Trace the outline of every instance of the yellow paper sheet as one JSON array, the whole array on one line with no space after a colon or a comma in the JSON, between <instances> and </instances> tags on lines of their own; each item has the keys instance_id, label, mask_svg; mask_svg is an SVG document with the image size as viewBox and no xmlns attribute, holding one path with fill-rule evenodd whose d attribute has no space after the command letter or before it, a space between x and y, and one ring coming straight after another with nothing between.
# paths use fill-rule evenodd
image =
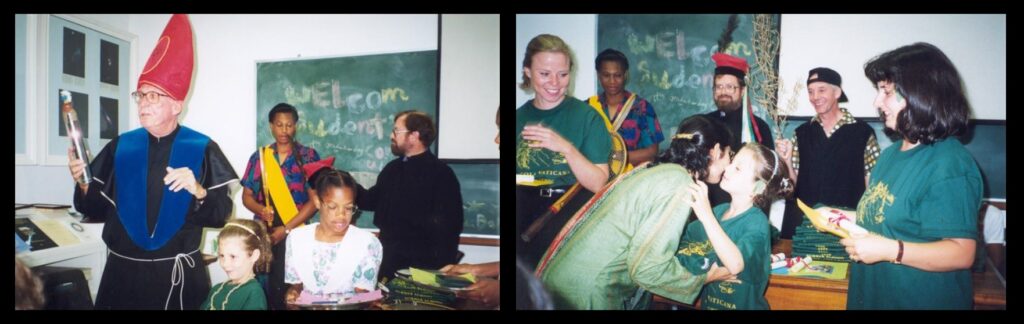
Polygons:
<instances>
[{"instance_id":1,"label":"yellow paper sheet","mask_svg":"<svg viewBox=\"0 0 1024 324\"><path fill-rule=\"evenodd\" d=\"M419 268L409 267L410 274L413 281L433 286L440 287L440 281L438 278L439 275L443 275L436 271L417 269ZM470 273L466 273L458 276L466 279L473 283L476 283L476 276Z\"/></svg>"},{"instance_id":2,"label":"yellow paper sheet","mask_svg":"<svg viewBox=\"0 0 1024 324\"><path fill-rule=\"evenodd\" d=\"M423 270L411 267L409 267L412 280L416 282L433 286L440 286L437 279L437 276L433 273Z\"/></svg>"},{"instance_id":3,"label":"yellow paper sheet","mask_svg":"<svg viewBox=\"0 0 1024 324\"><path fill-rule=\"evenodd\" d=\"M59 246L68 246L80 243L80 240L64 226L58 221L46 219L42 220L31 220L42 231Z\"/></svg>"}]
</instances>

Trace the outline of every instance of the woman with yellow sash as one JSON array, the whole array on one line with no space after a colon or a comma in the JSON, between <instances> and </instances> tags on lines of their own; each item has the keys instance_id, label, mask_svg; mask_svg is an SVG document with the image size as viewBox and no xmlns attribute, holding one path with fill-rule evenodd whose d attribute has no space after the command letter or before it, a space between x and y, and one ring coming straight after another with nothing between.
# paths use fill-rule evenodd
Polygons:
<instances>
[{"instance_id":1,"label":"woman with yellow sash","mask_svg":"<svg viewBox=\"0 0 1024 324\"><path fill-rule=\"evenodd\" d=\"M604 119L609 131L617 131L624 141L628 152L628 160L631 166L654 160L658 152L658 145L665 140L662 130L653 106L646 100L633 93L628 92L624 88L627 82L629 65L628 58L621 52L610 48L601 52L595 60L595 66L603 92L589 98L588 103L598 111Z\"/></svg>"},{"instance_id":2,"label":"woman with yellow sash","mask_svg":"<svg viewBox=\"0 0 1024 324\"><path fill-rule=\"evenodd\" d=\"M267 222L273 246L272 253L280 258L272 259L269 277L263 280L270 309L285 309L284 258L286 246L284 240L290 231L308 222L315 212L315 205L306 203L313 194L312 188L307 185L307 176L303 172L302 165L320 160L318 153L312 148L306 147L294 141L296 123L300 120L295 107L285 103L280 103L271 109L268 117L271 132L275 142L271 145L260 147L249 159L241 184L244 188L242 197L244 206L254 214L254 219ZM277 167L263 167L264 165Z\"/></svg>"}]
</instances>

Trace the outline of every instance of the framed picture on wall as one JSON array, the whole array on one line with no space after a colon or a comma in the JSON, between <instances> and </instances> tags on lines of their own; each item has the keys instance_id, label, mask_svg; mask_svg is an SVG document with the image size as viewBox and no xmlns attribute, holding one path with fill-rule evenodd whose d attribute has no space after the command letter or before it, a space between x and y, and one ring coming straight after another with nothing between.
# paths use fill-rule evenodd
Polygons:
<instances>
[{"instance_id":1,"label":"framed picture on wall","mask_svg":"<svg viewBox=\"0 0 1024 324\"><path fill-rule=\"evenodd\" d=\"M77 30L65 27L63 30L63 73L69 75L85 78L85 63L86 37L84 33Z\"/></svg>"},{"instance_id":2,"label":"framed picture on wall","mask_svg":"<svg viewBox=\"0 0 1024 324\"><path fill-rule=\"evenodd\" d=\"M216 256L218 252L218 237L220 232L223 228L216 228L204 227L202 235L200 250L202 254Z\"/></svg>"},{"instance_id":3,"label":"framed picture on wall","mask_svg":"<svg viewBox=\"0 0 1024 324\"><path fill-rule=\"evenodd\" d=\"M118 100L104 97L100 97L100 137L103 139L113 139L119 134L118 119L118 115L119 109L118 104Z\"/></svg>"},{"instance_id":4,"label":"framed picture on wall","mask_svg":"<svg viewBox=\"0 0 1024 324\"><path fill-rule=\"evenodd\" d=\"M101 82L113 85L119 85L119 80L118 76L119 64L118 45L105 40L100 40L100 80Z\"/></svg>"},{"instance_id":5,"label":"framed picture on wall","mask_svg":"<svg viewBox=\"0 0 1024 324\"><path fill-rule=\"evenodd\" d=\"M42 116L39 122L42 147L41 153L42 165L67 165L67 150L69 144L63 119L60 113L60 103L58 91L62 89L72 92L72 100L88 149L93 155L101 151L110 141L129 128L130 83L122 81L129 80L128 72L132 59L130 53L135 41L131 34L73 15L38 15L37 34L44 35L39 41L45 45L39 47L40 64L46 73L42 74L38 90L28 98L38 95L40 99L28 103L29 109L37 109Z\"/></svg>"}]
</instances>

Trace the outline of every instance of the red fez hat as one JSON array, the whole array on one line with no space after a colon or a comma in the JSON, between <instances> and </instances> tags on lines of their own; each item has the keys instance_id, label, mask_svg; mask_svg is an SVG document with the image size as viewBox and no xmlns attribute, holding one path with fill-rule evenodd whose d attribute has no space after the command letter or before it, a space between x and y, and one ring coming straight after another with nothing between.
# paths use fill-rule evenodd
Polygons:
<instances>
[{"instance_id":1,"label":"red fez hat","mask_svg":"<svg viewBox=\"0 0 1024 324\"><path fill-rule=\"evenodd\" d=\"M321 169L326 168L332 168L336 157L330 157L314 162L303 165L303 170L307 177L308 178L312 178L313 174Z\"/></svg>"},{"instance_id":2,"label":"red fez hat","mask_svg":"<svg viewBox=\"0 0 1024 324\"><path fill-rule=\"evenodd\" d=\"M715 74L731 74L740 79L744 79L745 76L749 69L748 64L745 59L723 53L716 53L712 55L712 57L716 64Z\"/></svg>"},{"instance_id":3,"label":"red fez hat","mask_svg":"<svg viewBox=\"0 0 1024 324\"><path fill-rule=\"evenodd\" d=\"M189 21L185 14L174 14L166 26L147 62L139 79L138 87L147 84L159 88L176 100L184 100L190 87L194 63L193 37Z\"/></svg>"}]
</instances>

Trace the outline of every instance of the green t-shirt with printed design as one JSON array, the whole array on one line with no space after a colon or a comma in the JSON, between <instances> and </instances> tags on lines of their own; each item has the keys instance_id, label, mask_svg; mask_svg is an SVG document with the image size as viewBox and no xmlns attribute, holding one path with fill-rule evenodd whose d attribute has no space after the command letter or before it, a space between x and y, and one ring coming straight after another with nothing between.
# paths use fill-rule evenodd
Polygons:
<instances>
[{"instance_id":1,"label":"green t-shirt with printed design","mask_svg":"<svg viewBox=\"0 0 1024 324\"><path fill-rule=\"evenodd\" d=\"M770 273L770 224L766 215L756 205L729 220L721 221L722 217L731 205L726 203L713 208L713 213L727 235L739 249L744 261L744 269L737 277L742 283L719 281L706 285L701 294L701 309L710 310L768 310L769 306L764 296L767 286ZM687 225L680 242L677 258L689 271L698 274L706 273L712 264L717 262L721 266L718 257L709 240L702 222L695 221Z\"/></svg>"},{"instance_id":2,"label":"green t-shirt with printed design","mask_svg":"<svg viewBox=\"0 0 1024 324\"><path fill-rule=\"evenodd\" d=\"M890 238L916 243L934 242L947 238L978 239L977 219L983 191L983 183L979 169L972 156L957 139L950 138L927 145L921 145L906 151L899 151L903 141L895 143L882 152L870 177L869 185L858 205L857 223L869 231ZM858 263L851 264L847 309L971 309L973 304L972 276L970 269L942 272L931 272L889 262L880 262L869 265Z\"/></svg>"},{"instance_id":3,"label":"green t-shirt with printed design","mask_svg":"<svg viewBox=\"0 0 1024 324\"><path fill-rule=\"evenodd\" d=\"M547 110L540 110L533 105L533 100L526 102L516 112L516 174L532 175L537 179L549 179L554 181L552 187L573 185L577 181L570 168L564 155L542 148L530 148L522 136L523 128L528 125L540 124L553 130L576 147L578 151L593 164L607 164L611 148L611 138L601 116L592 108L581 100L567 96L557 107Z\"/></svg>"}]
</instances>

